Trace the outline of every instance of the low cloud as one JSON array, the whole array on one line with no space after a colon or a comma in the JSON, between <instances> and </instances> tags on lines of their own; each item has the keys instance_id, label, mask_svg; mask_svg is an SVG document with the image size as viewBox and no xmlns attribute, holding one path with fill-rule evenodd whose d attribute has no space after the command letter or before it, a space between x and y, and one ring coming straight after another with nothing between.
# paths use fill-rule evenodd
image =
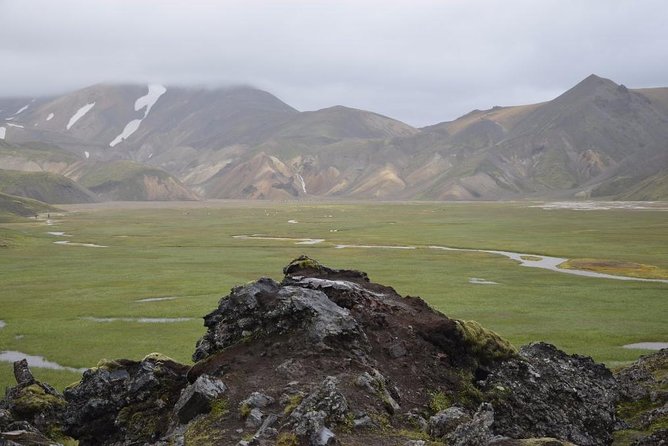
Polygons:
<instances>
[{"instance_id":1,"label":"low cloud","mask_svg":"<svg viewBox=\"0 0 668 446\"><path fill-rule=\"evenodd\" d=\"M549 100L593 72L632 87L668 85L668 34L664 33L668 4L661 0L587 0L540 0L402 1L390 2L368 1L168 1L0 0L0 65L0 96L56 94L100 82L162 82L170 84L216 86L245 83L266 89L302 111L339 104L372 110L420 126L452 119L473 109Z\"/></svg>"}]
</instances>

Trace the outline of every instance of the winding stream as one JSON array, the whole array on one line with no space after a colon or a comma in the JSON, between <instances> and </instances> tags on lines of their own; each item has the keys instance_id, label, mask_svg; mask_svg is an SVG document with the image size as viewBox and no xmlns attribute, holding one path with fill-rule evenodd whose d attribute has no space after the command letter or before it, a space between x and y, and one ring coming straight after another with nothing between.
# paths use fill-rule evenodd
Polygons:
<instances>
[{"instance_id":1,"label":"winding stream","mask_svg":"<svg viewBox=\"0 0 668 446\"><path fill-rule=\"evenodd\" d=\"M558 266L569 259L541 255L527 254L505 251L476 249L454 248L443 246L432 246L427 248L450 251L459 251L480 252L501 255L519 262L521 266L531 267L544 269L561 273L590 277L619 280L634 281L651 282L668 283L668 280L662 279L649 279L615 275L582 270L558 268Z\"/></svg>"},{"instance_id":2,"label":"winding stream","mask_svg":"<svg viewBox=\"0 0 668 446\"><path fill-rule=\"evenodd\" d=\"M481 252L497 255L500 255L519 262L521 266L543 269L556 272L581 276L597 278L630 281L668 283L667 279L652 279L615 275L583 270L559 268L559 265L567 261L569 259L542 255L529 254L498 250L493 250L462 248L455 248L446 246L432 245L424 247L417 246L393 245L368 245L346 244L334 244L333 249L392 249L405 250L428 249L448 251ZM322 243L326 239L316 239L281 237L273 237L256 234L251 235L236 235L232 238L247 240L266 240L289 241L298 241L294 244L311 244ZM483 280L472 278L470 283L477 284L494 284Z\"/></svg>"}]
</instances>

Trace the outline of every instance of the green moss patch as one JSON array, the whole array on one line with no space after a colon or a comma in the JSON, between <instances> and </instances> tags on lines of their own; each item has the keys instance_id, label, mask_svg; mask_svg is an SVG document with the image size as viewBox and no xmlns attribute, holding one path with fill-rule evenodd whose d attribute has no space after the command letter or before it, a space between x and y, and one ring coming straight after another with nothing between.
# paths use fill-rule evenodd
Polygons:
<instances>
[{"instance_id":1,"label":"green moss patch","mask_svg":"<svg viewBox=\"0 0 668 446\"><path fill-rule=\"evenodd\" d=\"M501 360L506 360L517 356L517 350L510 342L503 338L493 331L485 328L479 323L475 321L468 321L456 320L457 329L463 340L469 347L473 353L482 364L490 363Z\"/></svg>"},{"instance_id":2,"label":"green moss patch","mask_svg":"<svg viewBox=\"0 0 668 446\"><path fill-rule=\"evenodd\" d=\"M20 390L18 397L14 401L14 405L13 409L19 416L26 417L30 417L35 414L52 410L62 409L66 403L62 397L56 396L48 393L38 384L33 384Z\"/></svg>"}]
</instances>

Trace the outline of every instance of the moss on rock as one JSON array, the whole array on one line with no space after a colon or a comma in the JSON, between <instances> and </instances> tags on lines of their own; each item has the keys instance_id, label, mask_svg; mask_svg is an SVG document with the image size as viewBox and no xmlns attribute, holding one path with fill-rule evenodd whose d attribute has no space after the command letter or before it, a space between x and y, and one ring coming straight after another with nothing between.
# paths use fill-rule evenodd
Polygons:
<instances>
[{"instance_id":1,"label":"moss on rock","mask_svg":"<svg viewBox=\"0 0 668 446\"><path fill-rule=\"evenodd\" d=\"M36 383L23 388L19 392L18 396L13 403L13 411L22 417L30 417L37 413L60 409L64 408L66 404L65 400L61 397L47 393L43 387Z\"/></svg>"},{"instance_id":2,"label":"moss on rock","mask_svg":"<svg viewBox=\"0 0 668 446\"><path fill-rule=\"evenodd\" d=\"M485 328L476 321L471 321L455 320L457 330L465 344L470 348L474 356L483 364L488 364L498 361L510 359L518 356L518 351L511 343L493 331Z\"/></svg>"},{"instance_id":3,"label":"moss on rock","mask_svg":"<svg viewBox=\"0 0 668 446\"><path fill-rule=\"evenodd\" d=\"M309 269L319 271L323 269L323 266L317 261L308 257L308 256L303 255L291 261L288 265L283 268L283 273L286 275L292 274L296 271Z\"/></svg>"}]
</instances>

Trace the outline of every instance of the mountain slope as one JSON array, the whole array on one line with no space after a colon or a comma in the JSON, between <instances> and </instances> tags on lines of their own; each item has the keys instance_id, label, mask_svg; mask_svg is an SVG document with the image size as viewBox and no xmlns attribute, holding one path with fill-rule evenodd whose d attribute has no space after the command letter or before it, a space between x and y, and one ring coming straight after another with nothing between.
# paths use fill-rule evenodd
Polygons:
<instances>
[{"instance_id":1,"label":"mountain slope","mask_svg":"<svg viewBox=\"0 0 668 446\"><path fill-rule=\"evenodd\" d=\"M82 187L73 181L61 175L47 172L25 172L0 169L0 192L11 195L29 198L46 203L57 204L85 203L97 201L95 195L90 191Z\"/></svg>"},{"instance_id":2,"label":"mountain slope","mask_svg":"<svg viewBox=\"0 0 668 446\"><path fill-rule=\"evenodd\" d=\"M10 221L17 217L33 217L40 213L57 211L57 209L39 201L23 197L21 197L5 194L0 192L0 222ZM0 248L2 245L3 239L0 237Z\"/></svg>"},{"instance_id":3,"label":"mountain slope","mask_svg":"<svg viewBox=\"0 0 668 446\"><path fill-rule=\"evenodd\" d=\"M510 199L518 197L603 197L607 198L642 197L667 198L662 179L668 170L668 87L633 90L593 74L557 98L543 103L473 111L455 120L417 129L394 119L363 110L337 106L310 112L299 112L268 93L248 87L233 87L214 90L159 86L97 85L56 98L0 100L12 113L0 122L5 142L31 150L24 152L0 146L0 168L58 172L78 181L87 170L113 165L113 181L92 184L107 200L121 197L180 197L275 199L297 199L307 196L370 199ZM176 177L166 183L137 180L136 162ZM116 191L130 178L136 178L120 193L105 190L112 182ZM143 182L144 193L136 192ZM148 188L162 192L148 194Z\"/></svg>"},{"instance_id":4,"label":"mountain slope","mask_svg":"<svg viewBox=\"0 0 668 446\"><path fill-rule=\"evenodd\" d=\"M473 112L451 123L445 123L423 129L424 132L443 135L435 146L416 145L420 151L434 151L447 159L455 167L444 173L428 194L441 198L444 194L461 198L503 198L531 194L541 196L603 195L599 188L622 177L631 177L626 188L668 168L665 156L668 138L668 115L641 94L608 80L592 75L554 100L529 106L502 108ZM613 198L625 191L615 189L604 195Z\"/></svg>"},{"instance_id":5,"label":"mountain slope","mask_svg":"<svg viewBox=\"0 0 668 446\"><path fill-rule=\"evenodd\" d=\"M178 200L194 200L199 199L196 195L170 174L162 170L145 166L131 161L115 161L111 162L99 162L81 172L78 182L89 189L102 199L110 201L155 201Z\"/></svg>"},{"instance_id":6,"label":"mountain slope","mask_svg":"<svg viewBox=\"0 0 668 446\"><path fill-rule=\"evenodd\" d=\"M105 159L116 156L129 157L145 160L164 145L179 146L205 147L211 144L219 146L235 142L256 141L266 129L298 112L268 93L247 87L238 87L213 90L202 89L168 88L161 85L140 86L136 85L111 85L99 84L48 101L37 107L30 107L14 121L23 128L14 127L11 137L12 142L44 141L58 144L80 153L83 148Z\"/></svg>"}]
</instances>

